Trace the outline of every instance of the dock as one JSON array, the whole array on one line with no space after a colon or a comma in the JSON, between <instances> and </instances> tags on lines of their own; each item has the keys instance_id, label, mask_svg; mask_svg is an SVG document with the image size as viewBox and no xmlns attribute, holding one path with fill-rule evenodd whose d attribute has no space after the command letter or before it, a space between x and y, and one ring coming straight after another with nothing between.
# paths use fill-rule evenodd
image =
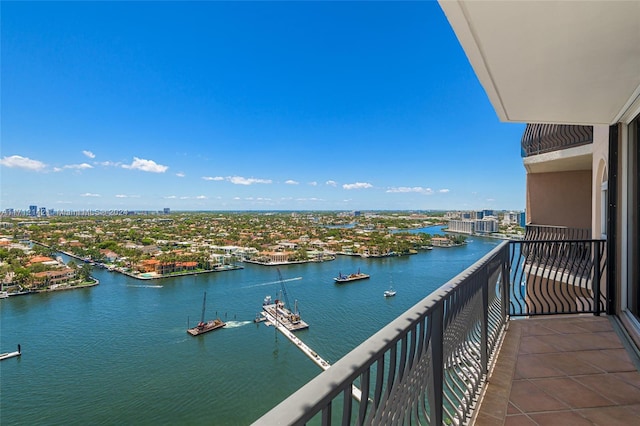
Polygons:
<instances>
[{"instance_id":1,"label":"dock","mask_svg":"<svg viewBox=\"0 0 640 426\"><path fill-rule=\"evenodd\" d=\"M283 326L285 330L292 331L297 331L309 328L308 324L300 319L298 315L293 314L280 303L263 305L263 309L262 314L267 320L275 325Z\"/></svg>"},{"instance_id":2,"label":"dock","mask_svg":"<svg viewBox=\"0 0 640 426\"><path fill-rule=\"evenodd\" d=\"M18 350L13 352L1 353L0 354L0 361L3 360L9 359L15 357L21 356L21 349L19 344L18 346Z\"/></svg>"},{"instance_id":3,"label":"dock","mask_svg":"<svg viewBox=\"0 0 640 426\"><path fill-rule=\"evenodd\" d=\"M307 345L303 341L293 334L293 331L308 328L308 324L299 321L305 325L296 324L292 324L285 318L278 316L277 322L273 312L278 312L275 307L275 305L265 305L263 308L263 312L261 313L268 325L272 325L274 326L309 358L324 371L330 368L331 365ZM354 385L352 388L352 396L360 403L362 392ZM288 327L294 327L292 329Z\"/></svg>"}]
</instances>

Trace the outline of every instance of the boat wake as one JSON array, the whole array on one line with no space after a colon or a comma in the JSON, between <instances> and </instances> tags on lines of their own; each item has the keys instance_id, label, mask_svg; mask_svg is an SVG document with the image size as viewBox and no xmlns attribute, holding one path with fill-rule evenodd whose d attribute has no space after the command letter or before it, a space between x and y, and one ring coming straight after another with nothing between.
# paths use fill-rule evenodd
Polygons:
<instances>
[{"instance_id":1,"label":"boat wake","mask_svg":"<svg viewBox=\"0 0 640 426\"><path fill-rule=\"evenodd\" d=\"M125 287L142 288L161 288L164 286L160 285L128 285Z\"/></svg>"},{"instance_id":2,"label":"boat wake","mask_svg":"<svg viewBox=\"0 0 640 426\"><path fill-rule=\"evenodd\" d=\"M277 284L280 284L281 281L271 281L273 282L269 282L252 285L244 287L242 288L250 288L259 287ZM282 282L287 282L300 280L303 278L301 277L297 277L293 278L290 278L282 280Z\"/></svg>"},{"instance_id":3,"label":"boat wake","mask_svg":"<svg viewBox=\"0 0 640 426\"><path fill-rule=\"evenodd\" d=\"M247 324L251 324L254 322L252 321L227 321L226 324L226 328L235 328L247 325Z\"/></svg>"}]
</instances>

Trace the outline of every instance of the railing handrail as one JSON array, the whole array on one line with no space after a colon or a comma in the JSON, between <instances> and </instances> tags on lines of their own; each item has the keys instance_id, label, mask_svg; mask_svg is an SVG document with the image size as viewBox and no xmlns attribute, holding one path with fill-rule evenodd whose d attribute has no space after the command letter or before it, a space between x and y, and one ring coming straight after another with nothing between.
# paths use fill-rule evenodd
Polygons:
<instances>
[{"instance_id":1,"label":"railing handrail","mask_svg":"<svg viewBox=\"0 0 640 426\"><path fill-rule=\"evenodd\" d=\"M509 241L504 241L471 266L458 274L359 345L339 360L328 369L317 376L254 423L256 425L264 425L303 424L312 418L347 388L351 386L354 380L373 364L387 351L404 337L412 329L442 303L448 295L458 287L467 283L467 278L487 264L504 250L508 250ZM283 413L287 414L286 418L281 417Z\"/></svg>"},{"instance_id":2,"label":"railing handrail","mask_svg":"<svg viewBox=\"0 0 640 426\"><path fill-rule=\"evenodd\" d=\"M364 424L397 423L464 424L469 421L474 402L485 383L488 360L493 356L509 316L587 313L601 314L611 296L604 293L600 282L607 264L604 240L583 239L504 241L476 262L410 308L256 421L254 425L301 425L321 415L323 426L332 424L332 407L342 406L342 424L358 423ZM359 383L362 387L362 399L358 410L352 410L352 387ZM370 386L374 375L374 386Z\"/></svg>"}]
</instances>

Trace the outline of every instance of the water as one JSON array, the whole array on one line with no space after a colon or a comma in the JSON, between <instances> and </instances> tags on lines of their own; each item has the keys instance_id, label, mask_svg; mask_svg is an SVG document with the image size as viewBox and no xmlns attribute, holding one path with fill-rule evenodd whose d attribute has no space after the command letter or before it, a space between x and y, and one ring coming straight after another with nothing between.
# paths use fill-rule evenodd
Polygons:
<instances>
[{"instance_id":1,"label":"water","mask_svg":"<svg viewBox=\"0 0 640 426\"><path fill-rule=\"evenodd\" d=\"M264 297L269 294L276 298L279 286L276 268L245 264L246 269L148 282L144 282L104 270L93 271L102 284L92 288L11 298L0 301L0 351L13 351L20 342L24 355L0 363L0 424L206 424L245 425L252 422L319 373L320 369L272 327L252 323ZM296 334L326 360L333 363L389 322L491 250L500 241L475 237L474 241L463 247L433 250L406 257L371 259L339 256L335 261L280 267L291 303L297 300L302 317L311 327ZM192 327L200 317L204 290L207 294L207 319L217 314L229 323L226 328L197 337L186 334L188 318ZM371 275L370 279L343 285L335 285L332 278L338 274L354 272L359 269ZM383 293L392 283L398 294L392 298L384 298Z\"/></svg>"}]
</instances>

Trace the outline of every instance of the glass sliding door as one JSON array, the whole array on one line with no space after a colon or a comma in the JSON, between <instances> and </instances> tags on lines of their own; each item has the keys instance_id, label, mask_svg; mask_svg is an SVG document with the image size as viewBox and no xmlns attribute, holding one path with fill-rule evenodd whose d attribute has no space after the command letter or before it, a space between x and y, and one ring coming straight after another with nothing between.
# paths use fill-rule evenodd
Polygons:
<instances>
[{"instance_id":1,"label":"glass sliding door","mask_svg":"<svg viewBox=\"0 0 640 426\"><path fill-rule=\"evenodd\" d=\"M627 247L628 270L627 293L627 309L638 319L640 319L640 217L640 129L640 116L635 118L629 126L628 143L628 212Z\"/></svg>"}]
</instances>

